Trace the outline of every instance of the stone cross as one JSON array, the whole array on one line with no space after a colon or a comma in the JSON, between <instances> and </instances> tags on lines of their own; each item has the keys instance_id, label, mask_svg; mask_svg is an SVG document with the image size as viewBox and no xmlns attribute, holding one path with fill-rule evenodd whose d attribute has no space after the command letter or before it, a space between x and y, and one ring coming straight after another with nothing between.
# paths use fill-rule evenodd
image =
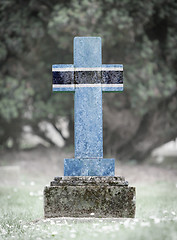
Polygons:
<instances>
[{"instance_id":1,"label":"stone cross","mask_svg":"<svg viewBox=\"0 0 177 240\"><path fill-rule=\"evenodd\" d=\"M102 64L101 37L74 37L74 64L61 64L52 66L53 78L53 91L72 91L75 93L74 106L74 116L75 154L75 158L64 160L64 176L114 176L115 168L115 159L107 159L103 158L103 132L102 109L102 92L123 91L123 65L119 64L106 65Z\"/></svg>"}]
</instances>

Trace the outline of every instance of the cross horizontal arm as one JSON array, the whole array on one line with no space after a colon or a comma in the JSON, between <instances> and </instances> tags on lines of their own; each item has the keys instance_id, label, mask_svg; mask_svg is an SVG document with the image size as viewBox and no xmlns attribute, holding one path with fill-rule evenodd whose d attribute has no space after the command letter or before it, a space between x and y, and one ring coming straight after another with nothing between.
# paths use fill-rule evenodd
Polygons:
<instances>
[{"instance_id":1,"label":"cross horizontal arm","mask_svg":"<svg viewBox=\"0 0 177 240\"><path fill-rule=\"evenodd\" d=\"M100 67L74 68L74 66L70 64L64 65L66 64L61 64L59 65L54 65L52 66L53 78L53 91L75 91L75 88L79 87L101 87L103 92L104 91L123 91L123 65L119 64L114 64L108 65L104 64Z\"/></svg>"}]
</instances>

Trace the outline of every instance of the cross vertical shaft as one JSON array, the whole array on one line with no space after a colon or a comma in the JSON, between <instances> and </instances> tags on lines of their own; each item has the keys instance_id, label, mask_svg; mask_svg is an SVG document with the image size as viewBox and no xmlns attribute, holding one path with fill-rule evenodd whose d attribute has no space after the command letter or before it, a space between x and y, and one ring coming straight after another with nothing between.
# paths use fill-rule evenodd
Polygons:
<instances>
[{"instance_id":1,"label":"cross vertical shaft","mask_svg":"<svg viewBox=\"0 0 177 240\"><path fill-rule=\"evenodd\" d=\"M75 158L87 158L91 159L96 158L103 158L103 141L102 106L102 97L101 82L99 87L94 87L93 84L92 87L87 87L88 84L81 88L76 86L75 93ZM78 73L80 78L79 81L83 81L87 78L92 76L88 76L88 69L101 69L102 60L101 51L101 38L92 38L90 41L90 38L75 38L74 43L74 68L80 70ZM98 79L101 76L97 76ZM83 74L83 69L85 71ZM82 76L80 73L82 72Z\"/></svg>"}]
</instances>

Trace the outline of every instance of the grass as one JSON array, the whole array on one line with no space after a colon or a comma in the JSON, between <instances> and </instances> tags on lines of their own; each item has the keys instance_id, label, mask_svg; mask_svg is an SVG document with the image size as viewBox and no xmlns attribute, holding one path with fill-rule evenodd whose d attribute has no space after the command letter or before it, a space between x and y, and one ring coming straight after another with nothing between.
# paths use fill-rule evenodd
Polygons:
<instances>
[{"instance_id":1,"label":"grass","mask_svg":"<svg viewBox=\"0 0 177 240\"><path fill-rule=\"evenodd\" d=\"M51 180L55 176L63 174L62 168L63 158L66 157L66 153L56 151L53 149L39 151L39 149L31 152L21 152L18 154L6 154L0 158L1 161L0 166L19 166L19 171L10 169L0 170L0 239L28 240L51 239L68 240L72 239L81 240L96 240L101 239L109 240L114 239L129 240L133 239L138 240L144 240L148 239L157 240L177 240L177 175L170 169L177 169L176 160L172 168L168 160L168 166L163 162L163 168L159 166L145 165L136 165L127 164L123 165L119 164L117 171L120 175L127 175L126 180L130 181L131 185L136 187L136 208L136 218L128 220L119 219L121 220L112 219L108 221L104 219L93 219L90 221L83 221L68 219L51 219L45 220L43 217L43 191L45 184ZM2 185L3 180L10 180L4 183L7 185Z\"/></svg>"},{"instance_id":2,"label":"grass","mask_svg":"<svg viewBox=\"0 0 177 240\"><path fill-rule=\"evenodd\" d=\"M75 239L79 240L82 239L86 240L95 239L103 239L107 240L116 239L129 239L144 240L148 239L160 240L164 240L168 239L173 240L177 240L177 187L175 182L168 182L158 181L152 184L144 183L136 185L137 193L137 202L136 218L132 220L118 220L113 219L108 222L103 219L94 219L96 220L82 222L69 220L44 220L43 217L43 193L42 193L44 186L41 181L39 184L25 180L18 188L10 187L0 187L0 239L33 239L37 240L42 239L59 239L64 240Z\"/></svg>"}]
</instances>

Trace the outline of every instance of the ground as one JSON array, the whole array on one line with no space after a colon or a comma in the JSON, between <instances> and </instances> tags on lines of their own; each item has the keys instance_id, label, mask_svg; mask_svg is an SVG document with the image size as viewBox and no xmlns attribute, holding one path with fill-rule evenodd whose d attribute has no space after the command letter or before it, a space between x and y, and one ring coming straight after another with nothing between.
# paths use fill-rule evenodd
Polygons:
<instances>
[{"instance_id":1,"label":"ground","mask_svg":"<svg viewBox=\"0 0 177 240\"><path fill-rule=\"evenodd\" d=\"M146 162L140 165L133 161L126 163L117 162L116 171L116 175L124 176L131 186L135 186L137 191L136 196L136 219L92 219L65 219L43 219L43 192L44 186L49 184L53 177L63 175L63 158L72 157L71 153L54 148L49 149L43 148L39 148L33 150L17 152L1 152L0 165L0 239L60 239L64 240L73 239L107 239L153 239L157 240L172 239L177 240L177 206L176 202L177 196L177 161L171 161L160 163L155 163L154 160L150 162Z\"/></svg>"}]
</instances>

